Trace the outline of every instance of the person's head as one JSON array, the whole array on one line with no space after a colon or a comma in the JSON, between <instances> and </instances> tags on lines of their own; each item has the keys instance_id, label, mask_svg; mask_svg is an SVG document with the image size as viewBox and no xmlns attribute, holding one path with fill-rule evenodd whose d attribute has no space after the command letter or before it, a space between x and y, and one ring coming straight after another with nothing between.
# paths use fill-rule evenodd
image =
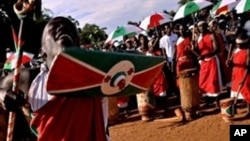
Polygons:
<instances>
[{"instance_id":1,"label":"person's head","mask_svg":"<svg viewBox=\"0 0 250 141\"><path fill-rule=\"evenodd\" d=\"M184 25L179 25L179 32L180 36L185 37L188 35L188 28Z\"/></svg>"},{"instance_id":2,"label":"person's head","mask_svg":"<svg viewBox=\"0 0 250 141\"><path fill-rule=\"evenodd\" d=\"M198 25L198 29L200 33L204 33L208 31L208 24L204 21L200 21L199 23L198 21L197 27Z\"/></svg>"},{"instance_id":3,"label":"person's head","mask_svg":"<svg viewBox=\"0 0 250 141\"><path fill-rule=\"evenodd\" d=\"M232 20L236 20L237 19L237 15L236 10L233 10L229 12L229 18Z\"/></svg>"},{"instance_id":4,"label":"person's head","mask_svg":"<svg viewBox=\"0 0 250 141\"><path fill-rule=\"evenodd\" d=\"M171 26L168 24L164 26L164 30L165 34L170 35L172 31Z\"/></svg>"},{"instance_id":5,"label":"person's head","mask_svg":"<svg viewBox=\"0 0 250 141\"><path fill-rule=\"evenodd\" d=\"M51 62L57 54L63 50L63 48L72 47L79 47L79 37L78 32L76 27L68 18L62 17L56 17L52 19L46 24L46 25L43 32L42 39L42 49L46 54L47 56L46 61L49 67L50 67Z\"/></svg>"},{"instance_id":6,"label":"person's head","mask_svg":"<svg viewBox=\"0 0 250 141\"><path fill-rule=\"evenodd\" d=\"M238 35L235 41L238 48L245 48L249 47L249 37L246 32L242 32L242 33Z\"/></svg>"},{"instance_id":7,"label":"person's head","mask_svg":"<svg viewBox=\"0 0 250 141\"><path fill-rule=\"evenodd\" d=\"M209 27L210 32L211 31L215 31L217 29L218 25L217 21L213 20L211 20L208 25Z\"/></svg>"}]
</instances>

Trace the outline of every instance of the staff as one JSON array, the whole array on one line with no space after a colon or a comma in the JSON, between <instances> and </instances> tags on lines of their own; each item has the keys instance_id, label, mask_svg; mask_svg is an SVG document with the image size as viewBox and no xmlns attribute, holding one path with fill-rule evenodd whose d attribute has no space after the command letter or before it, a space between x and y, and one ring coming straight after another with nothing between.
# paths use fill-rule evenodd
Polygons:
<instances>
[{"instance_id":1,"label":"staff","mask_svg":"<svg viewBox=\"0 0 250 141\"><path fill-rule=\"evenodd\" d=\"M20 74L21 65L22 61L22 54L23 52L21 47L21 41L23 25L23 19L26 15L26 14L32 10L33 10L34 0L29 0L28 2L23 0L19 0L14 4L13 8L15 13L16 13L20 20L20 24L18 38L18 43L16 49L16 56L17 60L16 60L14 72L13 83L12 91L14 92L18 92L19 89L18 85ZM8 127L7 133L7 137L6 141L12 141L13 137L14 126L16 114L14 112L10 112L9 114Z\"/></svg>"}]
</instances>

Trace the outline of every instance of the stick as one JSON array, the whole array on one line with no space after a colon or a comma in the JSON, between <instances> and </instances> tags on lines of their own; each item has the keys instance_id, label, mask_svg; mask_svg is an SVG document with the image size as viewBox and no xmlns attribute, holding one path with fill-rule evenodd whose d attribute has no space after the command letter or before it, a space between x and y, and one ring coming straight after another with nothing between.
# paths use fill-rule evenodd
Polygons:
<instances>
[{"instance_id":1,"label":"stick","mask_svg":"<svg viewBox=\"0 0 250 141\"><path fill-rule=\"evenodd\" d=\"M21 67L22 57L21 42L21 38L23 26L23 19L22 21L21 19L20 24L18 39L18 47L16 51L17 58L14 71L13 84L12 91L14 92L18 92L19 88L18 90L18 83L20 75L20 71ZM7 137L6 141L12 141L13 137L14 125L16 114L17 113L11 112L9 113L8 128L7 133Z\"/></svg>"}]
</instances>

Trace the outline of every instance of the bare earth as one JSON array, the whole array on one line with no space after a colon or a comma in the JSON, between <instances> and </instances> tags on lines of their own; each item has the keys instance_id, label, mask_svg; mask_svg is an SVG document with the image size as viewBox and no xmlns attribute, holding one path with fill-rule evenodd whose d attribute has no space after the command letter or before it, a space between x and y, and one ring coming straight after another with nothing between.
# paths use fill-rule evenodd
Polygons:
<instances>
[{"instance_id":1,"label":"bare earth","mask_svg":"<svg viewBox=\"0 0 250 141\"><path fill-rule=\"evenodd\" d=\"M221 118L220 111L215 112L207 111L205 115L194 120L185 122L173 122L157 120L149 122L145 122L141 121L137 111L135 111L132 115L125 119L121 120L116 124L109 127L110 134L111 138L111 141L229 141L230 124L240 125L242 124L246 125L250 125L250 118L244 118L244 114L246 113L246 109L244 106L237 109L238 112L231 123L227 123ZM160 119L166 119L165 117Z\"/></svg>"}]
</instances>

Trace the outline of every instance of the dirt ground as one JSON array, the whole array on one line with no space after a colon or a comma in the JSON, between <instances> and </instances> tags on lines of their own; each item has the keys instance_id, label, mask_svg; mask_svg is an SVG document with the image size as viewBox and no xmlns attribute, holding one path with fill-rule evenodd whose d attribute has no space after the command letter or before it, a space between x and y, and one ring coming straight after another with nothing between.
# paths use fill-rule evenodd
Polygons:
<instances>
[{"instance_id":1,"label":"dirt ground","mask_svg":"<svg viewBox=\"0 0 250 141\"><path fill-rule=\"evenodd\" d=\"M137 110L134 110L130 116L125 119L120 119L118 123L109 127L110 137L111 135L111 141L229 141L230 135L229 136L230 130L230 125L246 125L246 124L250 125L250 118L245 118L244 115L246 112L246 106L242 106L237 108L237 113L233 119L230 123L224 121L222 118L219 110L214 111L213 108L202 109L204 114L200 117L191 121L181 122L163 121L163 119L171 118L172 117L162 118L161 116L162 112L160 111L157 112L155 120L150 122L144 122L140 120L140 116ZM174 112L170 110L169 112Z\"/></svg>"}]
</instances>

